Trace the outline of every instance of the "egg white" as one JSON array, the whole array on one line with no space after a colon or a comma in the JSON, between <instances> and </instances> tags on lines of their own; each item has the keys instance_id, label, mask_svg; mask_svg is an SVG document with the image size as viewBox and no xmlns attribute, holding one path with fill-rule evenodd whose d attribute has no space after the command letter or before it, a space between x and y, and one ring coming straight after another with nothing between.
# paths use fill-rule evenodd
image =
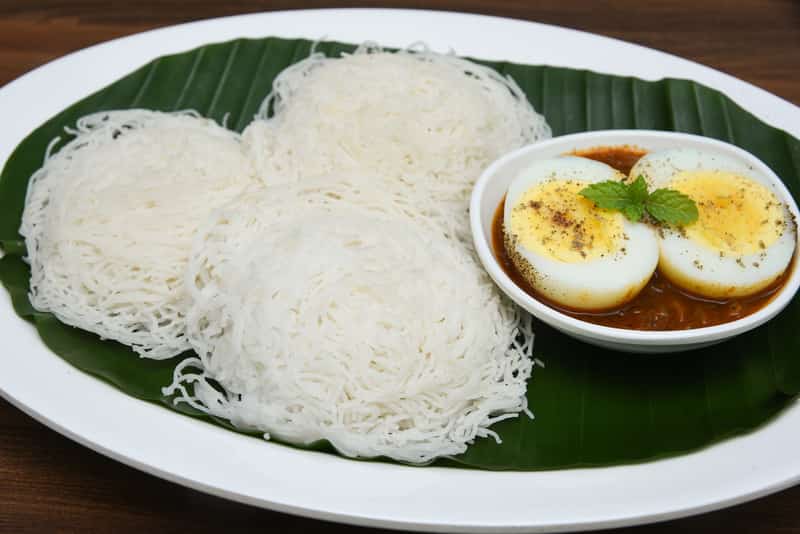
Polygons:
<instances>
[{"instance_id":1,"label":"egg white","mask_svg":"<svg viewBox=\"0 0 800 534\"><path fill-rule=\"evenodd\" d=\"M558 304L577 310L601 310L620 306L637 295L650 279L658 263L658 250L657 239L653 230L645 224L629 222L621 213L613 213L614 220L620 223L625 239L620 239L615 243L616 249L602 257L576 262L562 261L523 246L510 233L512 212L528 190L554 180L582 182L588 184L610 180L618 180L624 177L610 166L590 159L570 156L564 156L551 159L538 161L521 170L512 182L508 190L504 207L504 225L507 245L514 247L509 252L518 268L532 286L544 296Z\"/></svg>"},{"instance_id":2,"label":"egg white","mask_svg":"<svg viewBox=\"0 0 800 534\"><path fill-rule=\"evenodd\" d=\"M684 237L673 230L667 230L659 240L661 270L672 282L693 293L710 298L722 299L747 296L761 291L777 280L786 270L792 258L796 239L791 232L784 232L780 238L761 253L738 256L725 255L721 257L719 253Z\"/></svg>"},{"instance_id":3,"label":"egg white","mask_svg":"<svg viewBox=\"0 0 800 534\"><path fill-rule=\"evenodd\" d=\"M660 269L673 283L693 293L710 298L722 299L751 295L769 286L787 269L793 256L797 240L795 224L787 207L782 204L781 209L784 223L781 235L763 249L751 254L734 254L693 238L677 228L668 227L659 231ZM731 173L762 185L780 201L772 182L767 177L750 166L723 154L686 148L680 148L650 153L644 156L631 170L630 178L634 179L640 175L644 176L651 190L657 188L670 187L678 174L688 171L714 171ZM759 220L752 220L753 225L759 224Z\"/></svg>"},{"instance_id":4,"label":"egg white","mask_svg":"<svg viewBox=\"0 0 800 534\"><path fill-rule=\"evenodd\" d=\"M650 191L660 188L667 188L675 175L685 171L714 170L726 171L749 178L762 184L772 190L771 183L767 178L750 166L725 154L689 148L676 148L647 153L635 163L629 174L630 180L634 180L641 174L644 178Z\"/></svg>"}]
</instances>

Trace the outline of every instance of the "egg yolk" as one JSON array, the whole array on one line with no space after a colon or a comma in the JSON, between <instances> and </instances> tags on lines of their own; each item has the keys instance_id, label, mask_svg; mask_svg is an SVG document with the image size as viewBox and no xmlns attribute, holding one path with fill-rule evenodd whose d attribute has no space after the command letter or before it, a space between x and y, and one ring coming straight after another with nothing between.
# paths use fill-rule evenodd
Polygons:
<instances>
[{"instance_id":1,"label":"egg yolk","mask_svg":"<svg viewBox=\"0 0 800 534\"><path fill-rule=\"evenodd\" d=\"M722 171L684 171L675 176L668 186L689 196L697 204L699 216L697 221L685 227L686 237L719 253L741 256L755 254L767 248L781 236L785 223L783 209L776 196L760 183L736 174Z\"/></svg>"},{"instance_id":2,"label":"egg yolk","mask_svg":"<svg viewBox=\"0 0 800 534\"><path fill-rule=\"evenodd\" d=\"M623 217L620 213L598 208L589 200L578 193L590 184L580 181L551 180L529 188L515 202L511 212L509 233L514 237L517 245L553 260L569 263L579 263L595 260L616 252L625 245L620 245L625 238L623 228Z\"/></svg>"}]
</instances>

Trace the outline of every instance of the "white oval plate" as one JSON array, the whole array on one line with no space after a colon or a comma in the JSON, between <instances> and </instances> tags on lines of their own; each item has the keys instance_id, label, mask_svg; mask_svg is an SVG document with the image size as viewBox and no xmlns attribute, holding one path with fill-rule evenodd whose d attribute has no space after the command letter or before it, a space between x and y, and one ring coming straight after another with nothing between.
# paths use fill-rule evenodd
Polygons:
<instances>
[{"instance_id":1,"label":"white oval plate","mask_svg":"<svg viewBox=\"0 0 800 534\"><path fill-rule=\"evenodd\" d=\"M639 465L544 472L492 472L438 468L416 468L347 460L331 455L295 450L238 435L131 398L76 370L45 348L32 327L14 315L6 291L0 291L0 337L5 343L0 355L0 391L6 399L48 426L97 451L139 469L215 495L281 511L357 524L443 531L547 531L618 526L667 519L731 505L790 486L800 480L800 406L793 407L759 431L686 456ZM423 11L356 10L290 11L211 20L158 30L113 41L66 56L28 74L0 89L0 162L34 128L61 109L158 56L182 51L207 43L241 37L279 36L335 39L352 42L379 40L386 45L401 46L423 39L438 51L454 47L460 54L538 64L544 63L654 79L666 76L689 78L721 90L765 121L800 136L800 109L772 95L717 71L666 54L606 38L550 26L490 17Z\"/></svg>"}]
</instances>

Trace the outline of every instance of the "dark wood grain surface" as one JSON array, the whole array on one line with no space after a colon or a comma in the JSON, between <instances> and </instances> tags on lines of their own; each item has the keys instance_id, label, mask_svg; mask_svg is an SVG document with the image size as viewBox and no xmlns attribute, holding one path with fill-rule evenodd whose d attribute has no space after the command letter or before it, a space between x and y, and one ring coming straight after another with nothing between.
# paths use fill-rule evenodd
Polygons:
<instances>
[{"instance_id":1,"label":"dark wood grain surface","mask_svg":"<svg viewBox=\"0 0 800 534\"><path fill-rule=\"evenodd\" d=\"M584 1L580 0L455 0L374 2L334 1L181 0L128 2L120 1L0 0L0 86L33 68L69 52L116 37L186 21L233 14L282 9L361 6L423 8L491 14L567 26L642 44L692 59L741 78L800 105L800 2L789 0ZM0 399L0 532L191 532L195 534L220 531L321 532L379 532L374 530L338 525L285 515L222 500L155 478L115 462L82 447L38 423ZM690 533L800 533L800 485L782 492L737 507L690 518L624 530L631 533L685 532Z\"/></svg>"}]
</instances>

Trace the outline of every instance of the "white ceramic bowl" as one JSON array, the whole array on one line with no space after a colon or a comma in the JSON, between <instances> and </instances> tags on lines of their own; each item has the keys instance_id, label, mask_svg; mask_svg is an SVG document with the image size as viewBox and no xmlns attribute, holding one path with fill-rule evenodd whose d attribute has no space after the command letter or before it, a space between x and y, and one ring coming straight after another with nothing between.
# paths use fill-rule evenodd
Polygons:
<instances>
[{"instance_id":1,"label":"white ceramic bowl","mask_svg":"<svg viewBox=\"0 0 800 534\"><path fill-rule=\"evenodd\" d=\"M607 130L562 136L519 149L502 157L487 168L476 183L472 194L470 208L470 222L475 246L483 265L497 285L514 301L537 318L567 334L583 341L600 346L628 352L655 353L684 351L714 344L757 327L772 318L789 303L800 285L800 268L793 268L789 279L780 292L762 309L741 319L720 325L681 331L640 331L600 326L568 316L536 300L515 284L502 269L492 251L491 226L495 211L516 174L533 161L552 157L576 150L600 146L635 145L649 151L681 147L695 148L727 155L751 166L770 180L775 195L787 204L796 220L800 220L797 206L784 184L770 168L751 154L737 147L717 140L689 134L644 130Z\"/></svg>"}]
</instances>

